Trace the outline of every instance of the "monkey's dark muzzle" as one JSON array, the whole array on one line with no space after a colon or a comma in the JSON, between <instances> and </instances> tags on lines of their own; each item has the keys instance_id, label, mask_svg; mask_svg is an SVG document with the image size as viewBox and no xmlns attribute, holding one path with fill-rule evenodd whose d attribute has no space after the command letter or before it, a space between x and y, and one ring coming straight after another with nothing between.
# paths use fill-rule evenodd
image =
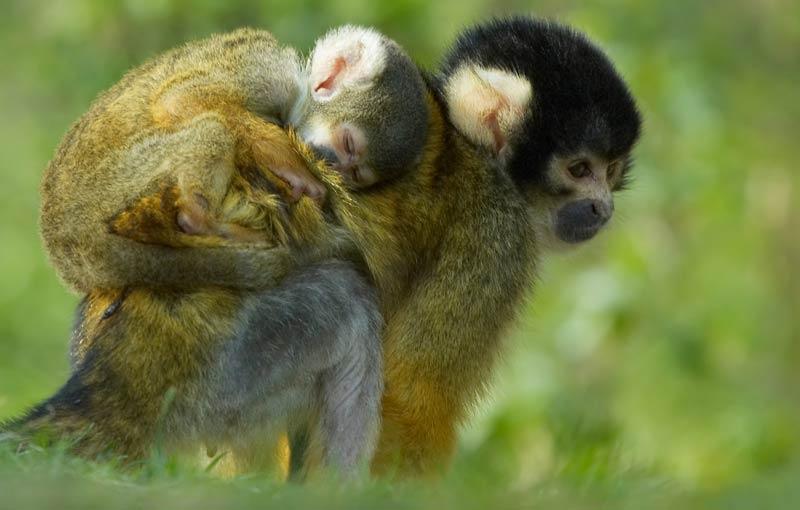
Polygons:
<instances>
[{"instance_id":1,"label":"monkey's dark muzzle","mask_svg":"<svg viewBox=\"0 0 800 510\"><path fill-rule=\"evenodd\" d=\"M556 233L559 239L568 243L580 243L588 240L595 236L609 220L613 213L613 206L602 201L590 199L583 199L566 204L558 211L556 219Z\"/></svg>"}]
</instances>

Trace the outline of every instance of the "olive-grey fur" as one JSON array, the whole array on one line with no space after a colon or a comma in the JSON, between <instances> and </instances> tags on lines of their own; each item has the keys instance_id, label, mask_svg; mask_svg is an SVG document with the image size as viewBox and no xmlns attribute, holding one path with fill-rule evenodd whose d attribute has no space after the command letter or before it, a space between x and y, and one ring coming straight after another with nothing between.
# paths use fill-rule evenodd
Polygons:
<instances>
[{"instance_id":1,"label":"olive-grey fur","mask_svg":"<svg viewBox=\"0 0 800 510\"><path fill-rule=\"evenodd\" d=\"M94 330L97 338L83 338L88 330L76 329L72 343L88 342L89 348L81 355L79 345L72 345L72 373L66 384L53 396L30 410L24 417L0 425L0 430L21 431L44 424L57 434L79 431L92 446L86 450L95 452L122 447L109 442L111 437L142 434L147 444L138 445L133 452L154 447L157 440L169 452L196 452L199 444L219 453L230 453L238 469L247 470L262 464L274 451L274 443L282 432L309 431L314 460L348 478L364 471L373 453L380 424L380 406L383 384L380 332L383 325L373 285L350 263L332 260L305 267L289 276L279 288L245 294L240 301L231 336L217 338L200 326L196 341L211 347L195 377L172 386L160 386L163 373L175 368L175 361L168 356L147 359L142 376L157 384L151 388L164 408L158 424L132 395L140 397L142 381L121 376L130 360L107 351L107 343L151 341L143 336L119 336L128 327L147 329L155 325L134 322L148 319L129 308L124 293L103 318L86 316L86 306L80 306L76 322L107 321L109 327ZM159 299L178 304L184 298L179 294L159 293ZM117 404L131 413L121 413Z\"/></svg>"}]
</instances>

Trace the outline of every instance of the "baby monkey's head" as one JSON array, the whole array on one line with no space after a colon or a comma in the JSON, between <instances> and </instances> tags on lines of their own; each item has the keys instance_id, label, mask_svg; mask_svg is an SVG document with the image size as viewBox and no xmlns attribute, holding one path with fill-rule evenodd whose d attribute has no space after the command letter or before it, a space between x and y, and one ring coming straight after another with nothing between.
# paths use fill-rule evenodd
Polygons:
<instances>
[{"instance_id":1,"label":"baby monkey's head","mask_svg":"<svg viewBox=\"0 0 800 510\"><path fill-rule=\"evenodd\" d=\"M613 193L623 188L632 165L631 152L640 135L640 114L627 86L605 54L582 34L566 26L529 17L492 20L467 29L458 38L436 77L436 85L447 104L451 120L460 133L495 159L528 201L539 241L550 247L573 245L592 239L608 223L614 210Z\"/></svg>"},{"instance_id":2,"label":"baby monkey's head","mask_svg":"<svg viewBox=\"0 0 800 510\"><path fill-rule=\"evenodd\" d=\"M351 188L363 188L396 176L413 165L420 158L426 137L428 117L425 84L419 70L401 47L390 39L371 29L353 26L345 26L330 31L317 42L310 58L307 96L305 106L297 125L299 134L317 154L341 174L346 185Z\"/></svg>"}]
</instances>

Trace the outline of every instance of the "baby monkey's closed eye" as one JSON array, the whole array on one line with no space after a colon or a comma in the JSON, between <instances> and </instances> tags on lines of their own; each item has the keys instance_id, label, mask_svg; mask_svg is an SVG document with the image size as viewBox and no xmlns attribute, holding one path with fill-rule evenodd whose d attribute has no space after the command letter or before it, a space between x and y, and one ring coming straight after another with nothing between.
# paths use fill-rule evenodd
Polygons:
<instances>
[{"instance_id":1,"label":"baby monkey's closed eye","mask_svg":"<svg viewBox=\"0 0 800 510\"><path fill-rule=\"evenodd\" d=\"M345 153L348 158L348 161L354 161L357 157L355 145L352 134L346 127L343 131L343 144Z\"/></svg>"}]
</instances>

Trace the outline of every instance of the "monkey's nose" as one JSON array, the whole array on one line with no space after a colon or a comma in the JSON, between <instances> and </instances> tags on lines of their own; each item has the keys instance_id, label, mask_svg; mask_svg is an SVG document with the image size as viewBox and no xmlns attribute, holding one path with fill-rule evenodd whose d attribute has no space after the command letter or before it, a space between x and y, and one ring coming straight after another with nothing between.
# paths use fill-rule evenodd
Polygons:
<instances>
[{"instance_id":1,"label":"monkey's nose","mask_svg":"<svg viewBox=\"0 0 800 510\"><path fill-rule=\"evenodd\" d=\"M603 223L607 222L613 214L613 206L606 202L599 200L591 200L589 205L590 209L592 215L598 222Z\"/></svg>"}]
</instances>

